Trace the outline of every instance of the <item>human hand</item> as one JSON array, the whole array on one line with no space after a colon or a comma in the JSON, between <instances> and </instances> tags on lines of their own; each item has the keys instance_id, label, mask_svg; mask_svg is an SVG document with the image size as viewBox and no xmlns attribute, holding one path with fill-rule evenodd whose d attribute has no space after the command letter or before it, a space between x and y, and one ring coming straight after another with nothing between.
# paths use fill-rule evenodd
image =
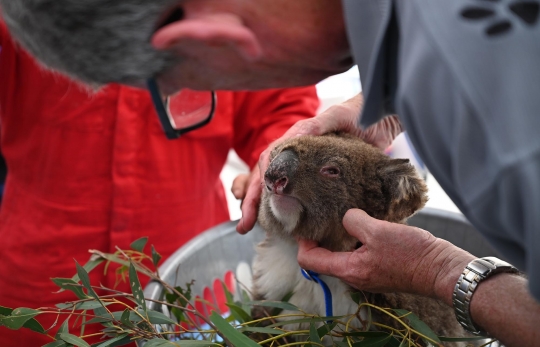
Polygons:
<instances>
[{"instance_id":1,"label":"human hand","mask_svg":"<svg viewBox=\"0 0 540 347\"><path fill-rule=\"evenodd\" d=\"M239 233L244 234L251 230L255 224L257 219L257 211L262 191L261 186L261 178L259 166L256 165L253 169L250 174L240 174L234 179L231 190L236 199L242 200L241 208L243 213L242 217L235 228ZM244 209L246 205L255 211L255 213L245 214Z\"/></svg>"},{"instance_id":2,"label":"human hand","mask_svg":"<svg viewBox=\"0 0 540 347\"><path fill-rule=\"evenodd\" d=\"M362 246L352 252L333 252L319 247L315 241L299 240L298 262L303 268L327 275L337 277L355 288L371 292L406 292L440 299L450 305L452 304L452 292L461 272L474 256L444 240L435 237L427 231L415 227L378 220L368 216L363 210L351 209L344 215L343 224L347 232L362 242Z\"/></svg>"},{"instance_id":3,"label":"human hand","mask_svg":"<svg viewBox=\"0 0 540 347\"><path fill-rule=\"evenodd\" d=\"M357 127L357 121L363 105L363 98L362 93L341 104L330 107L329 109L313 118L306 119L298 122L289 129L282 137L270 144L268 148L261 153L259 160L259 171L262 177L268 166L270 155L272 151L277 145L290 138L305 135L320 135L336 131L341 131L353 134L361 138L366 142L371 144L381 149L385 149L392 143L393 139L403 131L401 124L396 116L390 116L386 117L379 122L364 130ZM249 186L242 205L242 217L237 226L237 231L243 235L253 228L257 218L257 210L262 190L262 185L263 177L256 178L252 177L253 180Z\"/></svg>"}]
</instances>

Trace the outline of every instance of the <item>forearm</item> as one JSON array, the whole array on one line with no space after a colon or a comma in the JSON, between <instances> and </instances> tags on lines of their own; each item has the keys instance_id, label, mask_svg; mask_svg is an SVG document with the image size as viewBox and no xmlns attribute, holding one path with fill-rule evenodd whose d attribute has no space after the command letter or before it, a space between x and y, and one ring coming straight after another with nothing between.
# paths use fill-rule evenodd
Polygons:
<instances>
[{"instance_id":1,"label":"forearm","mask_svg":"<svg viewBox=\"0 0 540 347\"><path fill-rule=\"evenodd\" d=\"M471 316L476 325L482 328L493 336L497 337L506 347L521 346L536 346L540 340L540 331L538 327L540 320L540 304L528 292L526 279L518 275L503 273L488 278L479 284L472 298L470 306Z\"/></svg>"},{"instance_id":2,"label":"forearm","mask_svg":"<svg viewBox=\"0 0 540 347\"><path fill-rule=\"evenodd\" d=\"M534 346L540 338L538 327L540 320L540 305L529 293L527 287L527 280L522 276L506 273L501 273L489 277L479 283L472 297L470 305L470 313L474 324L502 342L506 347L519 346ZM455 247L450 247L444 251L452 253L442 257L448 260L436 265L441 267L434 291L435 297L443 301L449 306L453 306L452 299L454 288L462 271L471 259L471 255Z\"/></svg>"}]
</instances>

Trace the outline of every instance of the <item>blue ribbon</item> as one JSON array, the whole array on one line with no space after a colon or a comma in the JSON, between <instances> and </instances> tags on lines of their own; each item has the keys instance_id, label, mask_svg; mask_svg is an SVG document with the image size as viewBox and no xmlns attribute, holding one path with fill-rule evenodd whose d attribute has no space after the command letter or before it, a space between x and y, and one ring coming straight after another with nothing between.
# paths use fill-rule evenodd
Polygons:
<instances>
[{"instance_id":1,"label":"blue ribbon","mask_svg":"<svg viewBox=\"0 0 540 347\"><path fill-rule=\"evenodd\" d=\"M301 274L307 279L319 284L322 288L324 294L325 300L325 306L326 316L329 317L333 316L332 296L331 292L329 288L325 282L319 278L319 274L313 271L301 268ZM331 320L326 322L331 324Z\"/></svg>"}]
</instances>

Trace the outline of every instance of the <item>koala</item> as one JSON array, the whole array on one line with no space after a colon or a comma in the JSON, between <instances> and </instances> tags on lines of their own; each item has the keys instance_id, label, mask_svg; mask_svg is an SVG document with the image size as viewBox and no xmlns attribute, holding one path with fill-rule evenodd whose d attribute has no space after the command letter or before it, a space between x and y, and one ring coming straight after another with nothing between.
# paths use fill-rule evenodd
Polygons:
<instances>
[{"instance_id":1,"label":"koala","mask_svg":"<svg viewBox=\"0 0 540 347\"><path fill-rule=\"evenodd\" d=\"M407 159L391 159L378 149L353 136L344 134L331 134L323 136L302 136L287 141L272 150L270 165L264 175L265 185L258 214L258 222L266 232L266 239L258 245L253 265L253 296L258 300L281 300L287 293L294 292L289 302L311 314L325 315L324 294L319 284L305 279L302 275L297 260L298 248L295 237L301 237L317 241L323 247L333 251L350 251L359 247L359 241L347 233L341 221L350 208L358 208L375 218L396 223L405 223L408 218L424 206L427 200L427 187ZM405 309L413 312L439 335L448 336L465 336L466 334L455 318L452 308L436 300L403 293L387 293L383 294L363 293L365 300L380 307ZM333 299L333 312L335 316L354 314L359 306L351 299L350 292L356 290L336 278L321 276L331 290ZM373 321L399 328L394 320L382 313L372 310ZM367 317L367 312L360 311L360 316L364 321ZM296 325L290 329L305 329L309 327ZM355 319L355 327L361 327L360 321Z\"/></svg>"}]
</instances>

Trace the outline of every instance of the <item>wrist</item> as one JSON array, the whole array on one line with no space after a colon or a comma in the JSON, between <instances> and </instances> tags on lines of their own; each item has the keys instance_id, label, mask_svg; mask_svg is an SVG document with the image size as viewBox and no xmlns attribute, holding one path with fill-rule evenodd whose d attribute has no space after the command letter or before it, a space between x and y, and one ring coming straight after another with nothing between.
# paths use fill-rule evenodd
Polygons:
<instances>
[{"instance_id":1,"label":"wrist","mask_svg":"<svg viewBox=\"0 0 540 347\"><path fill-rule=\"evenodd\" d=\"M441 250L438 255L438 259L433 264L435 276L433 283L433 291L431 296L442 301L452 307L453 292L457 281L465 268L470 262L476 258L471 254L461 249L442 239L437 239L441 244Z\"/></svg>"}]
</instances>

